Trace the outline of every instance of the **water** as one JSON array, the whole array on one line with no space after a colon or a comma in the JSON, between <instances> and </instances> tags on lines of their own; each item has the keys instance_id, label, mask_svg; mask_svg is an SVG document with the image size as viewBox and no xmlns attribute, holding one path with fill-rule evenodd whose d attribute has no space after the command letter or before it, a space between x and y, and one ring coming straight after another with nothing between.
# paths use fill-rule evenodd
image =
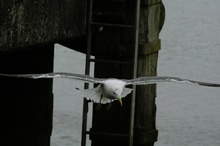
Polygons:
<instances>
[{"instance_id":1,"label":"water","mask_svg":"<svg viewBox=\"0 0 220 146\"><path fill-rule=\"evenodd\" d=\"M158 75L166 75L177 76L199 80L215 82L220 82L220 56L220 51L219 47L220 43L220 31L219 27L220 19L220 11L217 5L220 4L220 1L214 0L209 1L205 0L182 1L180 0L166 0L164 2L166 10L166 21L160 36L162 40L162 49L159 54ZM158 90L157 105L158 109L157 114L157 127L159 131L159 139L155 146L183 146L187 145L192 146L205 146L209 145L216 146L220 146L220 141L219 137L220 133L220 89L197 87L185 85L167 84L158 84Z\"/></svg>"},{"instance_id":2,"label":"water","mask_svg":"<svg viewBox=\"0 0 220 146\"><path fill-rule=\"evenodd\" d=\"M166 11L166 15L165 24L160 34L162 42L162 47L159 54L158 71L158 75L170 76L174 76L198 80L220 83L220 48L220 31L219 27L220 21L220 0L193 0L189 1L177 0L164 0ZM162 83L157 85L157 96L156 100L157 108L157 128L159 131L159 136L155 146L205 146L209 145L216 146L220 146L220 88L211 88L181 84L169 83ZM83 89L83 83L70 80L60 79L54 79L54 120L53 124L54 128L51 140L51 146L75 146L80 145L81 139L82 98L74 92L73 88L78 87ZM60 45L56 45L55 54L55 71L71 72L84 74L85 59L85 55L74 51L66 49Z\"/></svg>"}]
</instances>

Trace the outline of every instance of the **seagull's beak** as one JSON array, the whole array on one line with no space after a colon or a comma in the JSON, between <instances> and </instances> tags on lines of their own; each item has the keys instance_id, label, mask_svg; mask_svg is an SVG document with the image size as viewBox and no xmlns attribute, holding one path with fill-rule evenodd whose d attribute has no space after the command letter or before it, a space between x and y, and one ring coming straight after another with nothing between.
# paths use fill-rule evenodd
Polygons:
<instances>
[{"instance_id":1,"label":"seagull's beak","mask_svg":"<svg viewBox=\"0 0 220 146\"><path fill-rule=\"evenodd\" d=\"M122 99L119 97L118 99L122 107Z\"/></svg>"}]
</instances>

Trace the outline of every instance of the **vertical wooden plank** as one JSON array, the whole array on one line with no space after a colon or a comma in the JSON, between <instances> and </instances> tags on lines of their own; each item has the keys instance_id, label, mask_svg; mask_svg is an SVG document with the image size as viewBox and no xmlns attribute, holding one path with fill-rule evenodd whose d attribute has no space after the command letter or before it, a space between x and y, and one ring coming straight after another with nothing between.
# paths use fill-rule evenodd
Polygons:
<instances>
[{"instance_id":1,"label":"vertical wooden plank","mask_svg":"<svg viewBox=\"0 0 220 146\"><path fill-rule=\"evenodd\" d=\"M158 51L160 47L159 33L161 28L161 24L164 19L162 19L161 15L164 14L161 1L155 0L149 1L142 1L140 16L139 47L138 69L137 72L138 76L157 76L157 69ZM156 94L156 85L150 85L146 86L137 86L136 102L135 125L135 133L134 146L153 146L155 141L157 140L158 131L156 129L156 106L155 102Z\"/></svg>"}]
</instances>

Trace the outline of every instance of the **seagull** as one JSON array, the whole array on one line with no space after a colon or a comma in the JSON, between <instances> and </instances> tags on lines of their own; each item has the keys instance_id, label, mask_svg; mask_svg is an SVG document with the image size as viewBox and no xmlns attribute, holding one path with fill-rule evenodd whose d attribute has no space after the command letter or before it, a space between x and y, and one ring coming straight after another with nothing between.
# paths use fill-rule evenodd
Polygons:
<instances>
[{"instance_id":1,"label":"seagull","mask_svg":"<svg viewBox=\"0 0 220 146\"><path fill-rule=\"evenodd\" d=\"M185 83L193 85L207 86L210 87L220 87L220 84L219 84L197 81L175 77L163 76L137 77L139 78L129 79L121 79L111 78L107 79L101 78L95 78L87 75L72 73L58 72L54 72L56 73L33 74L0 74L0 76L12 77L21 78L29 78L33 79L48 78L65 78L77 80L82 81L88 83L96 83L99 85L94 88L81 90L81 89L76 88L81 94L84 97L96 103L103 104L110 103L115 100L118 100L121 106L122 106L122 99L132 92L132 89L125 87L128 85L141 85L154 84L160 82L170 82Z\"/></svg>"}]
</instances>

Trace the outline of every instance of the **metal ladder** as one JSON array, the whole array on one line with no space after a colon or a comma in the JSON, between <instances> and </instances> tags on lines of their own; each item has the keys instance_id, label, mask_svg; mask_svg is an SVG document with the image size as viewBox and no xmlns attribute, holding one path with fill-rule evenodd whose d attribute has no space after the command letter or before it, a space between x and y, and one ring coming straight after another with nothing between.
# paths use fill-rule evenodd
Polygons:
<instances>
[{"instance_id":1,"label":"metal ladder","mask_svg":"<svg viewBox=\"0 0 220 146\"><path fill-rule=\"evenodd\" d=\"M92 34L92 30L93 26L108 27L112 27L126 29L133 29L135 30L134 37L134 50L133 55L134 53L133 60L133 78L136 78L137 75L136 70L137 72L137 67L138 47L139 25L140 2L140 0L136 0L135 9L135 19L134 25L128 25L115 23L107 23L97 22L93 20L93 14L94 14L93 10L94 4L94 0L88 0L88 7L87 12L88 10L87 19L87 50L86 59L85 74L89 76L90 70L90 63L93 62L103 62L114 63L123 64L127 62L125 62L108 60L103 60L91 59L91 54ZM101 133L103 135L111 135L124 137L128 137L129 145L129 146L133 146L133 138L134 120L135 106L135 102L136 86L133 86L133 89L131 101L130 126L128 135L119 135L115 134ZM88 105L89 101L85 98L84 97L83 104L82 129L81 142L81 146L86 146L86 135L92 133L89 131L87 131L87 125ZM85 83L84 89L88 89L88 83ZM126 0L124 0L117 0L122 2ZM114 0L106 0L109 1L116 1Z\"/></svg>"}]
</instances>

